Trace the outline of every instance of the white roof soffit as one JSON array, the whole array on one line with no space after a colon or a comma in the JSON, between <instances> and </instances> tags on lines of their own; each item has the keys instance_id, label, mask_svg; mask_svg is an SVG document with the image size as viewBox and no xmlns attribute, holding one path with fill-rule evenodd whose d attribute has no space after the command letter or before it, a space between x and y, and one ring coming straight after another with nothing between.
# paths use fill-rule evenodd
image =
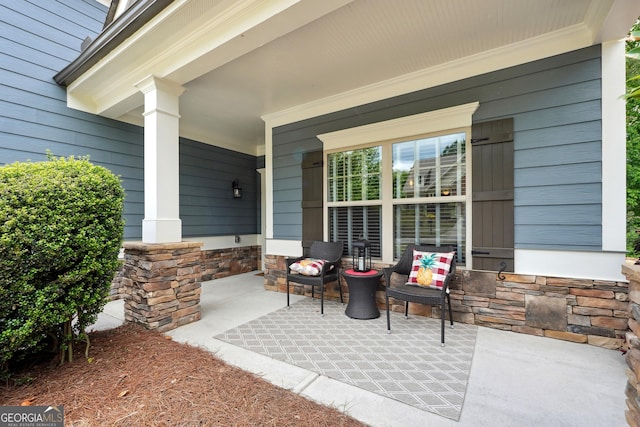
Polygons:
<instances>
[{"instance_id":1,"label":"white roof soffit","mask_svg":"<svg viewBox=\"0 0 640 427\"><path fill-rule=\"evenodd\" d=\"M300 105L263 115L262 118L271 128L351 107L377 101L396 95L411 92L529 62L587 47L592 45L624 38L640 14L640 0L590 0L583 22L548 33L458 59L384 81L365 86Z\"/></svg>"},{"instance_id":2,"label":"white roof soffit","mask_svg":"<svg viewBox=\"0 0 640 427\"><path fill-rule=\"evenodd\" d=\"M113 118L118 118L143 104L143 98L134 85L151 74L180 84L184 84L208 72L353 1L349 0L272 0L268 1L250 0L225 0L214 2L207 0L176 0L152 19L140 30L121 44L67 87L68 105L73 108Z\"/></svg>"}]
</instances>

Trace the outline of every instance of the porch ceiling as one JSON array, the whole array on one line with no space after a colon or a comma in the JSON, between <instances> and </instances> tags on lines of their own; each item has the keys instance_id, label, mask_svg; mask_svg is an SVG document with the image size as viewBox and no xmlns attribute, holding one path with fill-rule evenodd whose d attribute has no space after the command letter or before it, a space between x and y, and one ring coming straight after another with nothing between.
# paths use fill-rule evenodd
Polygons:
<instances>
[{"instance_id":1,"label":"porch ceiling","mask_svg":"<svg viewBox=\"0 0 640 427\"><path fill-rule=\"evenodd\" d=\"M68 85L69 106L141 125L143 98L134 85L150 74L169 79L185 86L187 90L180 98L180 133L186 137L252 154L260 154L264 141L264 116L283 124L285 115L305 118L304 107L316 113L349 106L350 102L369 102L391 95L387 88L393 86L393 94L410 91L623 37L640 14L640 3L635 0L405 0L399 2L383 0L305 0L240 1L176 0L110 53L94 52L103 58Z\"/></svg>"}]
</instances>

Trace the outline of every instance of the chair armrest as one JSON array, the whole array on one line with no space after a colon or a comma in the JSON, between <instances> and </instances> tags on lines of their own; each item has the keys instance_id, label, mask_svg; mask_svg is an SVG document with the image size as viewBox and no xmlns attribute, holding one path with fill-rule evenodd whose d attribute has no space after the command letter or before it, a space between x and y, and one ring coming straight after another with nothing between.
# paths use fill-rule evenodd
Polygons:
<instances>
[{"instance_id":1,"label":"chair armrest","mask_svg":"<svg viewBox=\"0 0 640 427\"><path fill-rule=\"evenodd\" d=\"M339 274L340 270L341 258L336 259L338 260L325 260L325 262L323 265L321 274L324 275L334 270L335 268L336 273Z\"/></svg>"},{"instance_id":2,"label":"chair armrest","mask_svg":"<svg viewBox=\"0 0 640 427\"><path fill-rule=\"evenodd\" d=\"M333 269L329 269L329 263L325 263L320 271L320 272L319 276L323 278L326 275L333 271ZM336 271L337 273L337 270Z\"/></svg>"},{"instance_id":3,"label":"chair armrest","mask_svg":"<svg viewBox=\"0 0 640 427\"><path fill-rule=\"evenodd\" d=\"M449 293L449 286L451 282L455 276L455 272L451 272L447 274L444 281L442 289L443 295L447 293Z\"/></svg>"},{"instance_id":4,"label":"chair armrest","mask_svg":"<svg viewBox=\"0 0 640 427\"><path fill-rule=\"evenodd\" d=\"M395 270L395 266L390 266L392 267L386 267L382 269L385 279L385 289L391 286L391 276L392 274Z\"/></svg>"},{"instance_id":5,"label":"chair armrest","mask_svg":"<svg viewBox=\"0 0 640 427\"><path fill-rule=\"evenodd\" d=\"M327 263L335 265L339 265L342 259L342 257L338 257L340 258L329 260L325 260Z\"/></svg>"}]
</instances>

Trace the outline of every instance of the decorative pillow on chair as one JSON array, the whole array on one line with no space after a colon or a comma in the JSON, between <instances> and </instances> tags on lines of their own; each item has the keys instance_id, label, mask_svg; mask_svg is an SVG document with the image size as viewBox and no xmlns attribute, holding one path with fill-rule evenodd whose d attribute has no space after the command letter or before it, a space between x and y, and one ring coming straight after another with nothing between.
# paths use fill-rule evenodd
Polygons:
<instances>
[{"instance_id":1,"label":"decorative pillow on chair","mask_svg":"<svg viewBox=\"0 0 640 427\"><path fill-rule=\"evenodd\" d=\"M407 284L410 285L442 289L446 277L450 270L451 263L455 252L443 253L439 253L423 252L414 250L412 268Z\"/></svg>"},{"instance_id":2,"label":"decorative pillow on chair","mask_svg":"<svg viewBox=\"0 0 640 427\"><path fill-rule=\"evenodd\" d=\"M290 267L290 270L306 276L316 276L320 275L323 265L327 262L326 260L311 258L306 258L292 264ZM329 268L332 269L333 265Z\"/></svg>"}]
</instances>

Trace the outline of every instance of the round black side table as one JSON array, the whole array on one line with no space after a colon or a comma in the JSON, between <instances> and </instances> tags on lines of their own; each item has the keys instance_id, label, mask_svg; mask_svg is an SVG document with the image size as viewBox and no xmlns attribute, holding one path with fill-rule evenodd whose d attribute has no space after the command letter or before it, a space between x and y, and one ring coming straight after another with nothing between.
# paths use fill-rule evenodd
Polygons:
<instances>
[{"instance_id":1,"label":"round black side table","mask_svg":"<svg viewBox=\"0 0 640 427\"><path fill-rule=\"evenodd\" d=\"M348 317L358 319L372 319L380 317L380 312L377 306L375 297L377 289L382 272L377 270L371 270L367 272L357 272L352 269L347 269L342 274L348 286L349 298L348 304L345 313Z\"/></svg>"}]
</instances>

